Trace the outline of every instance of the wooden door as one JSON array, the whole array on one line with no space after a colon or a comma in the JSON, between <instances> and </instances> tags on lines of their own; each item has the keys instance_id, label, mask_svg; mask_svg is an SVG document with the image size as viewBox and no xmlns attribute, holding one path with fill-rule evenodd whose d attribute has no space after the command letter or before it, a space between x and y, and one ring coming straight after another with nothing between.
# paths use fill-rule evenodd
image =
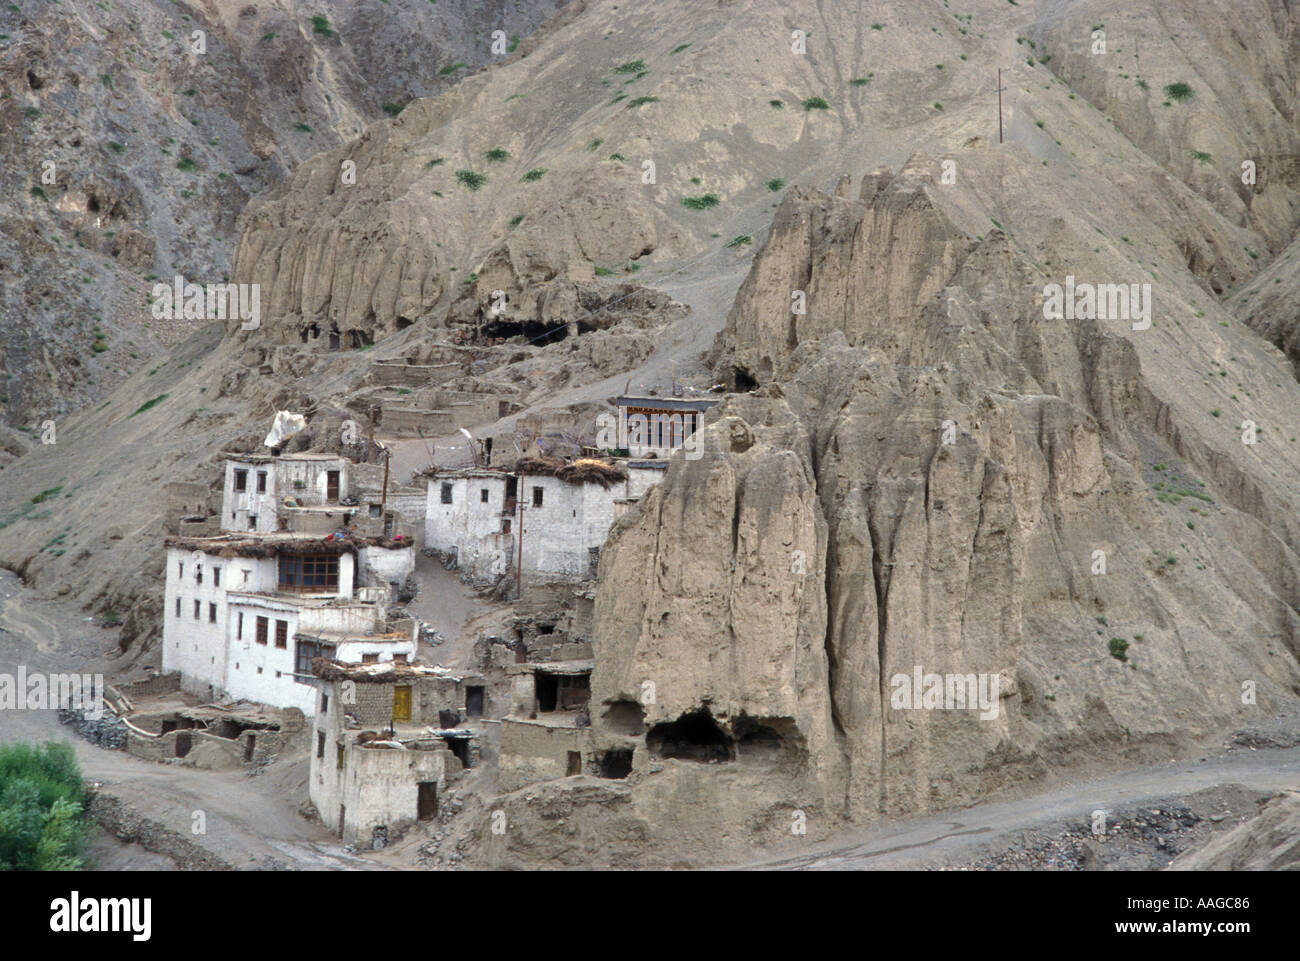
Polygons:
<instances>
[{"instance_id":1,"label":"wooden door","mask_svg":"<svg viewBox=\"0 0 1300 961\"><path fill-rule=\"evenodd\" d=\"M392 718L394 722L409 722L411 717L411 686L395 686L393 690L393 703Z\"/></svg>"},{"instance_id":2,"label":"wooden door","mask_svg":"<svg viewBox=\"0 0 1300 961\"><path fill-rule=\"evenodd\" d=\"M417 819L423 821L436 819L438 809L437 798L437 782L420 782L416 785L418 790L417 805Z\"/></svg>"}]
</instances>

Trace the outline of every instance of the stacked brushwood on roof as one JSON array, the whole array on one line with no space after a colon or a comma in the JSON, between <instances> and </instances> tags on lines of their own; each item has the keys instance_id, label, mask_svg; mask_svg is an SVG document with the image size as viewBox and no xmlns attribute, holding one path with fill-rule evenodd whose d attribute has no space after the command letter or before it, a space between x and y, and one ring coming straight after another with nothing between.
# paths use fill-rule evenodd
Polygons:
<instances>
[{"instance_id":1,"label":"stacked brushwood on roof","mask_svg":"<svg viewBox=\"0 0 1300 961\"><path fill-rule=\"evenodd\" d=\"M598 483L607 489L611 484L627 480L627 474L621 467L604 461L592 458L582 458L570 463L553 458L523 458L515 464L515 472L522 475L545 476L552 476L571 484L588 483Z\"/></svg>"},{"instance_id":2,"label":"stacked brushwood on roof","mask_svg":"<svg viewBox=\"0 0 1300 961\"><path fill-rule=\"evenodd\" d=\"M392 549L412 546L411 540L377 536L365 537L350 533L340 538L329 536L316 538L298 537L290 539L273 539L258 537L218 537L198 538L173 536L165 539L164 546L201 551L207 554L229 558L236 557L269 557L283 553L336 553L355 552L358 548L377 547Z\"/></svg>"}]
</instances>

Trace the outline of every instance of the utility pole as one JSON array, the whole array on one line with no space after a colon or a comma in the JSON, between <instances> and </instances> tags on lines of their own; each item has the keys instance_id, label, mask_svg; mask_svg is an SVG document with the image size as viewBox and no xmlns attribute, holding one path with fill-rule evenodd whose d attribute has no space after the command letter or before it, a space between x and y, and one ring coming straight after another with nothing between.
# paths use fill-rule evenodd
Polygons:
<instances>
[{"instance_id":1,"label":"utility pole","mask_svg":"<svg viewBox=\"0 0 1300 961\"><path fill-rule=\"evenodd\" d=\"M391 451L385 449L384 471L382 492L381 499L381 519L385 519L386 505L386 501L389 473L389 464L391 457Z\"/></svg>"},{"instance_id":2,"label":"utility pole","mask_svg":"<svg viewBox=\"0 0 1300 961\"><path fill-rule=\"evenodd\" d=\"M521 484L517 493L518 509L517 531L519 544L516 577L517 581L516 600L522 597L522 561L524 512L525 508Z\"/></svg>"},{"instance_id":3,"label":"utility pole","mask_svg":"<svg viewBox=\"0 0 1300 961\"><path fill-rule=\"evenodd\" d=\"M1002 86L1001 73L1001 68L998 71L998 83L997 87L998 99L999 125L999 143L1003 144L1003 121L1002 98L1002 93L1005 88Z\"/></svg>"}]
</instances>

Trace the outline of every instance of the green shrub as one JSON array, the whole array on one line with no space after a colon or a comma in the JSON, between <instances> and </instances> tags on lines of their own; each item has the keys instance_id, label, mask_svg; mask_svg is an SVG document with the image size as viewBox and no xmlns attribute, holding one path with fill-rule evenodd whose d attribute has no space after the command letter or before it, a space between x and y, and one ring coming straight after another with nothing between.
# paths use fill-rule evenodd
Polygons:
<instances>
[{"instance_id":1,"label":"green shrub","mask_svg":"<svg viewBox=\"0 0 1300 961\"><path fill-rule=\"evenodd\" d=\"M622 64L614 68L613 72L619 74L636 74L645 71L646 66L643 60L638 59L636 60Z\"/></svg>"},{"instance_id":2,"label":"green shrub","mask_svg":"<svg viewBox=\"0 0 1300 961\"><path fill-rule=\"evenodd\" d=\"M495 162L502 162L508 159L510 155L508 151L500 147L495 147L485 152L484 156L488 161Z\"/></svg>"},{"instance_id":3,"label":"green shrub","mask_svg":"<svg viewBox=\"0 0 1300 961\"><path fill-rule=\"evenodd\" d=\"M128 419L149 410L166 399L169 395L165 393L152 398L141 405L128 416Z\"/></svg>"},{"instance_id":4,"label":"green shrub","mask_svg":"<svg viewBox=\"0 0 1300 961\"><path fill-rule=\"evenodd\" d=\"M325 16L316 15L311 18L313 32L326 38L330 38L335 34L328 20Z\"/></svg>"},{"instance_id":5,"label":"green shrub","mask_svg":"<svg viewBox=\"0 0 1300 961\"><path fill-rule=\"evenodd\" d=\"M1194 92L1189 84L1180 81L1168 85L1163 88L1164 95L1172 101L1181 102L1194 98Z\"/></svg>"},{"instance_id":6,"label":"green shrub","mask_svg":"<svg viewBox=\"0 0 1300 961\"><path fill-rule=\"evenodd\" d=\"M469 169L462 169L455 172L455 176L458 182L465 186L472 191L477 191L488 181L486 176Z\"/></svg>"},{"instance_id":7,"label":"green shrub","mask_svg":"<svg viewBox=\"0 0 1300 961\"><path fill-rule=\"evenodd\" d=\"M521 182L530 183L540 181L546 172L546 168L533 168L524 174L521 178Z\"/></svg>"},{"instance_id":8,"label":"green shrub","mask_svg":"<svg viewBox=\"0 0 1300 961\"><path fill-rule=\"evenodd\" d=\"M715 194L710 193L695 197L684 197L681 201L682 205L693 210L705 210L710 209L719 205L721 199Z\"/></svg>"},{"instance_id":9,"label":"green shrub","mask_svg":"<svg viewBox=\"0 0 1300 961\"><path fill-rule=\"evenodd\" d=\"M783 189L785 183L783 179L779 178L774 178L766 181L765 185L768 190L774 192L778 192Z\"/></svg>"},{"instance_id":10,"label":"green shrub","mask_svg":"<svg viewBox=\"0 0 1300 961\"><path fill-rule=\"evenodd\" d=\"M1128 640L1118 637L1111 637L1108 643L1110 654L1115 659L1122 661L1127 661L1127 657L1126 652L1129 646Z\"/></svg>"},{"instance_id":11,"label":"green shrub","mask_svg":"<svg viewBox=\"0 0 1300 961\"><path fill-rule=\"evenodd\" d=\"M396 117L401 113L405 105L392 102L387 102L382 105L383 112L389 116Z\"/></svg>"},{"instance_id":12,"label":"green shrub","mask_svg":"<svg viewBox=\"0 0 1300 961\"><path fill-rule=\"evenodd\" d=\"M83 782L72 747L66 743L49 742L41 748L20 742L0 746L0 870L57 871L80 870L84 865L82 854L88 834L81 818L84 795Z\"/></svg>"},{"instance_id":13,"label":"green shrub","mask_svg":"<svg viewBox=\"0 0 1300 961\"><path fill-rule=\"evenodd\" d=\"M825 110L829 109L829 103L822 97L817 96L804 99L801 103L806 112L816 109L821 110Z\"/></svg>"},{"instance_id":14,"label":"green shrub","mask_svg":"<svg viewBox=\"0 0 1300 961\"><path fill-rule=\"evenodd\" d=\"M198 169L196 162L192 158L186 157L182 157L176 164L177 169L189 173L196 173Z\"/></svg>"}]
</instances>

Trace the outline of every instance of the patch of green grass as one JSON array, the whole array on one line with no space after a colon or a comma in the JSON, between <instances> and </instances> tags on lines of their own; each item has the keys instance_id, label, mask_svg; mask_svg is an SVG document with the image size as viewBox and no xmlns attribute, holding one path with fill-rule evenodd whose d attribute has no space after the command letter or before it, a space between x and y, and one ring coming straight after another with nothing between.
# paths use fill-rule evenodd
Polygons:
<instances>
[{"instance_id":1,"label":"patch of green grass","mask_svg":"<svg viewBox=\"0 0 1300 961\"><path fill-rule=\"evenodd\" d=\"M884 31L884 25L877 23L870 24L873 31Z\"/></svg>"},{"instance_id":2,"label":"patch of green grass","mask_svg":"<svg viewBox=\"0 0 1300 961\"><path fill-rule=\"evenodd\" d=\"M1129 646L1128 641L1123 638L1117 637L1111 637L1108 643L1109 652L1112 657L1122 662L1127 660L1127 656L1126 652Z\"/></svg>"},{"instance_id":3,"label":"patch of green grass","mask_svg":"<svg viewBox=\"0 0 1300 961\"><path fill-rule=\"evenodd\" d=\"M670 55L675 55L680 53L684 51L690 47L692 43L686 43L678 46L674 48L670 51Z\"/></svg>"},{"instance_id":4,"label":"patch of green grass","mask_svg":"<svg viewBox=\"0 0 1300 961\"><path fill-rule=\"evenodd\" d=\"M178 170L192 174L197 172L198 166L192 158L184 157L177 161L176 166Z\"/></svg>"},{"instance_id":5,"label":"patch of green grass","mask_svg":"<svg viewBox=\"0 0 1300 961\"><path fill-rule=\"evenodd\" d=\"M1144 91L1149 91L1149 84L1143 78L1138 78L1136 81L1136 86L1140 89Z\"/></svg>"},{"instance_id":6,"label":"patch of green grass","mask_svg":"<svg viewBox=\"0 0 1300 961\"><path fill-rule=\"evenodd\" d=\"M465 68L466 64L458 61L444 67L439 70L439 75L446 76Z\"/></svg>"},{"instance_id":7,"label":"patch of green grass","mask_svg":"<svg viewBox=\"0 0 1300 961\"><path fill-rule=\"evenodd\" d=\"M539 181L547 171L546 168L533 168L524 174L521 178L521 182L530 183Z\"/></svg>"},{"instance_id":8,"label":"patch of green grass","mask_svg":"<svg viewBox=\"0 0 1300 961\"><path fill-rule=\"evenodd\" d=\"M1191 99L1195 96L1192 88L1189 84L1180 81L1165 86L1162 91L1169 100L1177 102L1183 102Z\"/></svg>"},{"instance_id":9,"label":"patch of green grass","mask_svg":"<svg viewBox=\"0 0 1300 961\"><path fill-rule=\"evenodd\" d=\"M446 159L442 157L437 157L427 161L424 166L427 170L445 163Z\"/></svg>"},{"instance_id":10,"label":"patch of green grass","mask_svg":"<svg viewBox=\"0 0 1300 961\"><path fill-rule=\"evenodd\" d=\"M308 124L304 122L300 122L295 125L295 129L301 132L310 133L308 134L314 133L313 128Z\"/></svg>"},{"instance_id":11,"label":"patch of green grass","mask_svg":"<svg viewBox=\"0 0 1300 961\"><path fill-rule=\"evenodd\" d=\"M405 105L392 102L387 102L382 105L382 109L385 114L394 117L398 116L403 110Z\"/></svg>"},{"instance_id":12,"label":"patch of green grass","mask_svg":"<svg viewBox=\"0 0 1300 961\"><path fill-rule=\"evenodd\" d=\"M107 143L107 147L115 153L122 153L126 149L124 145L117 142L111 141Z\"/></svg>"},{"instance_id":13,"label":"patch of green grass","mask_svg":"<svg viewBox=\"0 0 1300 961\"><path fill-rule=\"evenodd\" d=\"M31 498L29 503L38 504L55 497L63 490L63 486L59 485L54 487L46 489Z\"/></svg>"},{"instance_id":14,"label":"patch of green grass","mask_svg":"<svg viewBox=\"0 0 1300 961\"><path fill-rule=\"evenodd\" d=\"M524 214L518 214L509 221L508 226L512 229L518 226L524 219Z\"/></svg>"},{"instance_id":15,"label":"patch of green grass","mask_svg":"<svg viewBox=\"0 0 1300 961\"><path fill-rule=\"evenodd\" d=\"M713 208L719 205L720 199L716 194L709 193L696 197L682 197L681 204L691 210L705 210Z\"/></svg>"},{"instance_id":16,"label":"patch of green grass","mask_svg":"<svg viewBox=\"0 0 1300 961\"><path fill-rule=\"evenodd\" d=\"M132 414L128 415L128 419L151 409L166 399L170 394L163 393L141 404Z\"/></svg>"},{"instance_id":17,"label":"patch of green grass","mask_svg":"<svg viewBox=\"0 0 1300 961\"><path fill-rule=\"evenodd\" d=\"M729 248L737 248L746 245L752 244L752 237L749 235L739 235L728 242L725 246Z\"/></svg>"},{"instance_id":18,"label":"patch of green grass","mask_svg":"<svg viewBox=\"0 0 1300 961\"><path fill-rule=\"evenodd\" d=\"M849 81L850 86L859 87L864 86L870 82L870 77L857 77Z\"/></svg>"},{"instance_id":19,"label":"patch of green grass","mask_svg":"<svg viewBox=\"0 0 1300 961\"><path fill-rule=\"evenodd\" d=\"M778 99L769 100L769 106L775 109L784 109L784 102Z\"/></svg>"},{"instance_id":20,"label":"patch of green grass","mask_svg":"<svg viewBox=\"0 0 1300 961\"><path fill-rule=\"evenodd\" d=\"M277 32L271 31L264 34L261 38L261 42L268 42L273 41L277 36Z\"/></svg>"},{"instance_id":21,"label":"patch of green grass","mask_svg":"<svg viewBox=\"0 0 1300 961\"><path fill-rule=\"evenodd\" d=\"M614 68L613 72L617 74L635 74L640 73L646 70L646 66L643 60L639 59L622 64Z\"/></svg>"},{"instance_id":22,"label":"patch of green grass","mask_svg":"<svg viewBox=\"0 0 1300 961\"><path fill-rule=\"evenodd\" d=\"M612 276L615 272L608 268L601 266L595 266L595 276Z\"/></svg>"},{"instance_id":23,"label":"patch of green grass","mask_svg":"<svg viewBox=\"0 0 1300 961\"><path fill-rule=\"evenodd\" d=\"M593 152L599 148L604 142L602 139L594 139L588 143L586 149Z\"/></svg>"},{"instance_id":24,"label":"patch of green grass","mask_svg":"<svg viewBox=\"0 0 1300 961\"><path fill-rule=\"evenodd\" d=\"M30 188L31 195L43 199L48 200L48 198L42 187L35 185Z\"/></svg>"},{"instance_id":25,"label":"patch of green grass","mask_svg":"<svg viewBox=\"0 0 1300 961\"><path fill-rule=\"evenodd\" d=\"M41 112L38 108L31 106L23 108L23 114L26 119L36 119L41 116Z\"/></svg>"},{"instance_id":26,"label":"patch of green grass","mask_svg":"<svg viewBox=\"0 0 1300 961\"><path fill-rule=\"evenodd\" d=\"M502 162L508 159L510 155L508 151L500 147L496 147L484 152L484 155L487 160L493 162Z\"/></svg>"},{"instance_id":27,"label":"patch of green grass","mask_svg":"<svg viewBox=\"0 0 1300 961\"><path fill-rule=\"evenodd\" d=\"M626 162L626 157L622 154L617 152L610 155L609 160L614 161L622 162Z\"/></svg>"},{"instance_id":28,"label":"patch of green grass","mask_svg":"<svg viewBox=\"0 0 1300 961\"><path fill-rule=\"evenodd\" d=\"M507 49L507 53L513 53L517 48L520 42L520 37L517 35L511 35Z\"/></svg>"},{"instance_id":29,"label":"patch of green grass","mask_svg":"<svg viewBox=\"0 0 1300 961\"><path fill-rule=\"evenodd\" d=\"M828 110L830 105L824 98L817 96L804 99L801 103L805 111L810 111L815 109L820 110Z\"/></svg>"},{"instance_id":30,"label":"patch of green grass","mask_svg":"<svg viewBox=\"0 0 1300 961\"><path fill-rule=\"evenodd\" d=\"M935 110L942 112L944 108L943 107L942 103L938 102L934 102L933 106Z\"/></svg>"},{"instance_id":31,"label":"patch of green grass","mask_svg":"<svg viewBox=\"0 0 1300 961\"><path fill-rule=\"evenodd\" d=\"M773 178L765 182L766 189L773 192L778 192L783 189L785 182L782 178Z\"/></svg>"},{"instance_id":32,"label":"patch of green grass","mask_svg":"<svg viewBox=\"0 0 1300 961\"><path fill-rule=\"evenodd\" d=\"M478 191L487 181L487 177L470 169L463 169L455 171L455 176L457 181L472 191Z\"/></svg>"},{"instance_id":33,"label":"patch of green grass","mask_svg":"<svg viewBox=\"0 0 1300 961\"><path fill-rule=\"evenodd\" d=\"M1212 156L1210 153L1201 151L1193 151L1193 156L1200 164L1205 165L1212 163Z\"/></svg>"},{"instance_id":34,"label":"patch of green grass","mask_svg":"<svg viewBox=\"0 0 1300 961\"><path fill-rule=\"evenodd\" d=\"M659 102L659 98L652 96L644 96L633 99L628 103L627 108L629 109L652 103Z\"/></svg>"},{"instance_id":35,"label":"patch of green grass","mask_svg":"<svg viewBox=\"0 0 1300 961\"><path fill-rule=\"evenodd\" d=\"M334 32L328 20L325 16L317 15L311 18L313 32L327 39L334 36Z\"/></svg>"}]
</instances>

